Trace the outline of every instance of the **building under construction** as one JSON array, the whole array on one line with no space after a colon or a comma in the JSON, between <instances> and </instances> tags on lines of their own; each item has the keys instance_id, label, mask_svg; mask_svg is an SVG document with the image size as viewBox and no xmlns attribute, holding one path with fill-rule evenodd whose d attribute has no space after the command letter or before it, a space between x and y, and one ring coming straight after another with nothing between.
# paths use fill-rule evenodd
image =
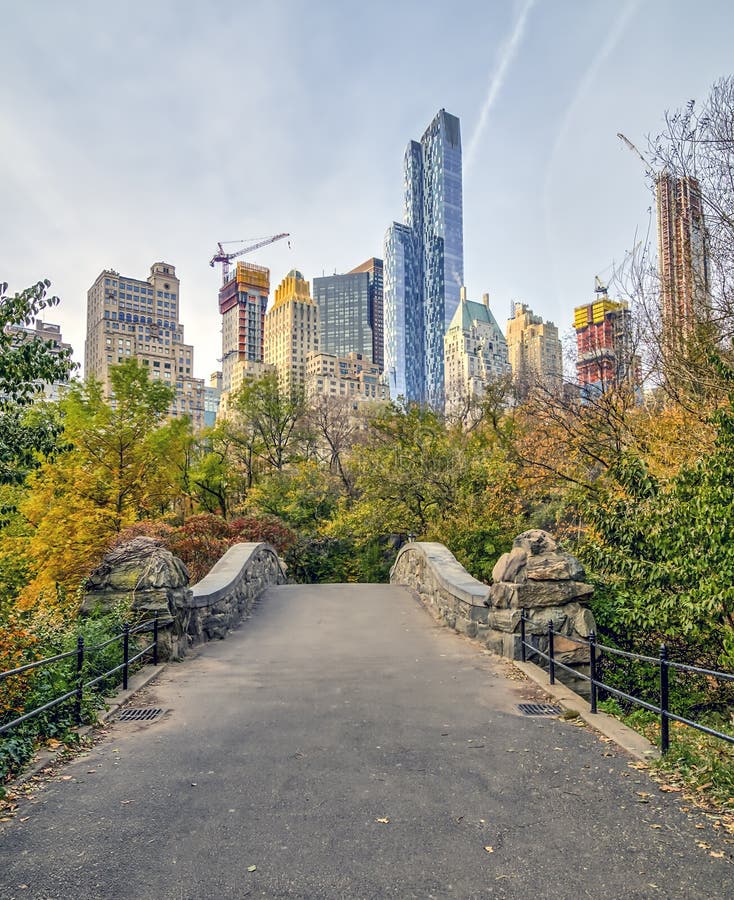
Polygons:
<instances>
[{"instance_id":1,"label":"building under construction","mask_svg":"<svg viewBox=\"0 0 734 900\"><path fill-rule=\"evenodd\" d=\"M693 176L677 177L662 172L656 179L658 242L658 260L660 280L663 349L666 354L682 350L693 332L695 325L705 317L708 291L708 272L703 208L699 183Z\"/></svg>"},{"instance_id":2,"label":"building under construction","mask_svg":"<svg viewBox=\"0 0 734 900\"><path fill-rule=\"evenodd\" d=\"M635 389L641 382L640 361L634 351L631 314L627 302L616 302L609 299L605 287L596 287L600 297L594 302L574 308L574 324L577 340L577 378L583 397L592 391L603 393L613 387L626 383Z\"/></svg>"},{"instance_id":3,"label":"building under construction","mask_svg":"<svg viewBox=\"0 0 734 900\"><path fill-rule=\"evenodd\" d=\"M219 309L222 316L222 389L229 392L232 388L234 371L239 365L249 363L263 363L264 324L270 285L270 273L268 268L249 263L238 261L234 270L227 273L227 279L219 290Z\"/></svg>"}]
</instances>

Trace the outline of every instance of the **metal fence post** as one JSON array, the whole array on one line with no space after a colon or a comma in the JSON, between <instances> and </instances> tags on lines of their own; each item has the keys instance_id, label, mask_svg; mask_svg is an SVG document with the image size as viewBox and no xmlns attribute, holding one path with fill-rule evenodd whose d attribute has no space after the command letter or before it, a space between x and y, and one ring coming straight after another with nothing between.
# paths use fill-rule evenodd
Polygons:
<instances>
[{"instance_id":1,"label":"metal fence post","mask_svg":"<svg viewBox=\"0 0 734 900\"><path fill-rule=\"evenodd\" d=\"M158 631L159 627L158 616L158 611L156 611L154 615L153 630L153 665L156 666L158 665Z\"/></svg>"},{"instance_id":2,"label":"metal fence post","mask_svg":"<svg viewBox=\"0 0 734 900\"><path fill-rule=\"evenodd\" d=\"M123 628L123 690L128 690L129 652L129 623L125 622Z\"/></svg>"},{"instance_id":3,"label":"metal fence post","mask_svg":"<svg viewBox=\"0 0 734 900\"><path fill-rule=\"evenodd\" d=\"M521 661L526 662L526 609L522 607L521 612L520 626L521 646Z\"/></svg>"},{"instance_id":4,"label":"metal fence post","mask_svg":"<svg viewBox=\"0 0 734 900\"><path fill-rule=\"evenodd\" d=\"M669 747L669 721L668 717L669 707L669 672L668 653L666 645L662 644L660 648L660 696L661 718L661 754L667 754Z\"/></svg>"},{"instance_id":5,"label":"metal fence post","mask_svg":"<svg viewBox=\"0 0 734 900\"><path fill-rule=\"evenodd\" d=\"M554 647L554 632L553 621L549 619L548 626L548 645L549 667L549 677L551 686L555 684L555 670Z\"/></svg>"},{"instance_id":6,"label":"metal fence post","mask_svg":"<svg viewBox=\"0 0 734 900\"><path fill-rule=\"evenodd\" d=\"M588 635L590 655L590 711L593 715L597 713L597 678L596 635L593 630Z\"/></svg>"},{"instance_id":7,"label":"metal fence post","mask_svg":"<svg viewBox=\"0 0 734 900\"><path fill-rule=\"evenodd\" d=\"M77 642L76 675L76 687L75 706L74 713L77 726L81 725L83 693L83 674L84 652L84 639L82 635L78 635Z\"/></svg>"}]
</instances>

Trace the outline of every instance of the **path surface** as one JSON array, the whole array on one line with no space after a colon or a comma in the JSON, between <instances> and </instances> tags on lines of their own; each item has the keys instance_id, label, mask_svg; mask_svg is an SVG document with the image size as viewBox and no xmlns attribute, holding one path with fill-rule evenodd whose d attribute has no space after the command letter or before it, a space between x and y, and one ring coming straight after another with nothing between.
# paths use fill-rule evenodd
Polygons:
<instances>
[{"instance_id":1,"label":"path surface","mask_svg":"<svg viewBox=\"0 0 734 900\"><path fill-rule=\"evenodd\" d=\"M167 715L149 724L115 723L93 751L64 767L0 832L0 897L5 898L344 898L554 898L731 897L734 891L730 849L679 809L680 799L662 792L622 754L586 730L559 720L521 717L515 705L533 696L529 684L505 679L506 665L434 622L405 589L393 586L281 586L270 590L241 629L166 671L133 705L163 706ZM697 840L728 853L717 860Z\"/></svg>"}]
</instances>

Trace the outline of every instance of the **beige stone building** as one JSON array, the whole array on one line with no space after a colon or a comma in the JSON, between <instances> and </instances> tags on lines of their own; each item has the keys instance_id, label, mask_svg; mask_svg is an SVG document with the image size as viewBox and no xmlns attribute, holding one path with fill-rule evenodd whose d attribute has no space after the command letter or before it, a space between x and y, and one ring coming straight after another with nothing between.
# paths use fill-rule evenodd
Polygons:
<instances>
[{"instance_id":1,"label":"beige stone building","mask_svg":"<svg viewBox=\"0 0 734 900\"><path fill-rule=\"evenodd\" d=\"M103 270L88 291L85 351L85 377L99 380L109 395L110 389L109 371L113 367L133 357L147 368L151 379L163 381L175 390L175 398L170 409L170 416L189 416L196 430L204 427L204 381L194 377L194 346L184 343L184 330L180 318L180 283L173 266L163 261L152 264L149 277L144 280L124 276L113 270Z\"/></svg>"},{"instance_id":2,"label":"beige stone building","mask_svg":"<svg viewBox=\"0 0 734 900\"><path fill-rule=\"evenodd\" d=\"M265 374L276 371L273 365L245 359L240 359L235 362L230 371L230 377L231 389L221 391L216 417L218 422L228 418L232 405L232 400L240 389L247 383L263 377Z\"/></svg>"},{"instance_id":3,"label":"beige stone building","mask_svg":"<svg viewBox=\"0 0 734 900\"><path fill-rule=\"evenodd\" d=\"M17 337L18 341L41 341L52 345L52 353L71 352L72 348L70 344L63 341L60 325L37 320L32 325L24 326L16 325L10 326L9 331ZM56 402L61 398L68 386L68 382L46 382L38 385L38 399Z\"/></svg>"},{"instance_id":4,"label":"beige stone building","mask_svg":"<svg viewBox=\"0 0 734 900\"><path fill-rule=\"evenodd\" d=\"M319 307L311 297L309 284L298 270L291 270L275 291L274 304L265 316L264 331L264 362L275 367L281 387L288 392L304 388L306 377L306 361L309 354L319 350Z\"/></svg>"},{"instance_id":5,"label":"beige stone building","mask_svg":"<svg viewBox=\"0 0 734 900\"><path fill-rule=\"evenodd\" d=\"M489 295L484 293L481 303L467 300L466 289L461 287L460 301L444 339L445 413L450 416L465 408L468 400L482 398L487 384L510 373L507 343L501 329L489 308Z\"/></svg>"},{"instance_id":6,"label":"beige stone building","mask_svg":"<svg viewBox=\"0 0 734 900\"><path fill-rule=\"evenodd\" d=\"M306 366L306 395L308 399L320 396L342 397L352 400L355 404L367 401L380 401L384 402L389 400L389 387L380 380L380 366L361 354L354 352L341 356L318 352L314 352L308 355Z\"/></svg>"},{"instance_id":7,"label":"beige stone building","mask_svg":"<svg viewBox=\"0 0 734 900\"><path fill-rule=\"evenodd\" d=\"M517 302L514 305L514 316L508 320L506 334L508 358L515 383L520 397L526 396L531 387L537 383L555 393L561 393L563 386L562 350L557 326L550 321L546 322L525 304Z\"/></svg>"}]
</instances>

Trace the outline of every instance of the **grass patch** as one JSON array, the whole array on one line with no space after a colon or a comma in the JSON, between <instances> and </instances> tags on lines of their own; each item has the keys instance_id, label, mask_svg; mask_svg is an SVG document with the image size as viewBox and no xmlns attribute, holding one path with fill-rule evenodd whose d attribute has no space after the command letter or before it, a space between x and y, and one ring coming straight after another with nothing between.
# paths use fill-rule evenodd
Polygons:
<instances>
[{"instance_id":1,"label":"grass patch","mask_svg":"<svg viewBox=\"0 0 734 900\"><path fill-rule=\"evenodd\" d=\"M724 812L734 813L734 745L723 740L706 734L681 723L670 722L670 747L666 756L649 762L650 768L664 776L666 780L682 787L691 798ZM636 710L627 714L615 700L607 700L599 703L599 707L642 734L655 746L660 747L660 721L658 716L646 710ZM734 729L731 719L726 720L722 713L710 713L700 718L702 724L734 737Z\"/></svg>"}]
</instances>

